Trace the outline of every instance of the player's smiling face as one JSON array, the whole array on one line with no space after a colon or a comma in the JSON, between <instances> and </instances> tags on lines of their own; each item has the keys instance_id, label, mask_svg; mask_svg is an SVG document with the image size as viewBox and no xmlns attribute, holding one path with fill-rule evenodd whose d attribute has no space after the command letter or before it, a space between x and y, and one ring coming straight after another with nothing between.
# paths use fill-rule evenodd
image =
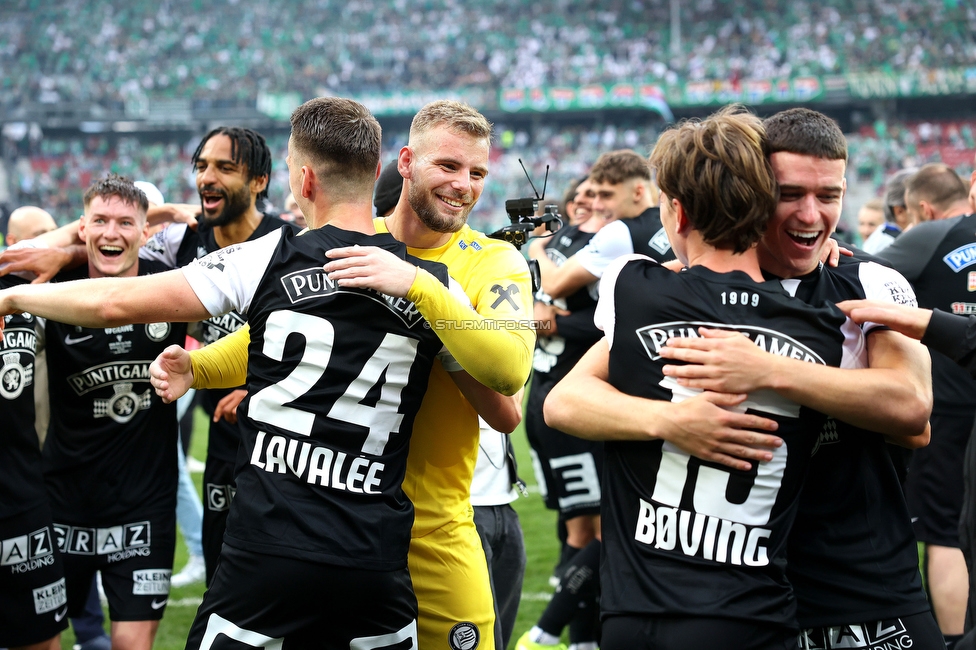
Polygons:
<instances>
[{"instance_id":1,"label":"player's smiling face","mask_svg":"<svg viewBox=\"0 0 976 650\"><path fill-rule=\"evenodd\" d=\"M252 207L257 194L263 187L255 191L253 186L264 178L248 180L247 168L244 164L233 160L231 138L224 134L216 134L206 142L194 164L196 171L196 183L201 202L203 218L212 226L221 226L235 222Z\"/></svg>"},{"instance_id":2,"label":"player's smiling face","mask_svg":"<svg viewBox=\"0 0 976 650\"><path fill-rule=\"evenodd\" d=\"M762 269L783 278L802 276L816 269L824 249L840 218L846 185L844 176L846 165L845 160L832 160L786 152L776 152L769 157L779 187L780 195L776 210L758 249Z\"/></svg>"},{"instance_id":3,"label":"player's smiling face","mask_svg":"<svg viewBox=\"0 0 976 650\"><path fill-rule=\"evenodd\" d=\"M79 235L86 243L91 277L115 277L136 275L138 271L137 263L139 248L145 241L147 234L146 216L135 204L124 201L116 196L102 197L97 195L91 201L81 221Z\"/></svg>"},{"instance_id":4,"label":"player's smiling face","mask_svg":"<svg viewBox=\"0 0 976 650\"><path fill-rule=\"evenodd\" d=\"M444 233L455 233L463 227L471 210L481 196L488 171L489 143L487 139L479 138L441 126L432 129L421 137L418 143L401 151L400 170L405 179L409 179L408 199L411 207L426 227L435 232Z\"/></svg>"},{"instance_id":5,"label":"player's smiling face","mask_svg":"<svg viewBox=\"0 0 976 650\"><path fill-rule=\"evenodd\" d=\"M580 183L576 190L573 201L572 214L569 215L571 225L579 225L589 220L593 214L593 201L596 195L588 178Z\"/></svg>"}]
</instances>

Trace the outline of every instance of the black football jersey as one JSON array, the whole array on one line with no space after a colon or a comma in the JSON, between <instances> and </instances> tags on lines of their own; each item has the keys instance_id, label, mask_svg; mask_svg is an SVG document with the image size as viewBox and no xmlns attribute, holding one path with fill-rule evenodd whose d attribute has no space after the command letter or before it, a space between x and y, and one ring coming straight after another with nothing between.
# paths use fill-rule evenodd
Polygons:
<instances>
[{"instance_id":1,"label":"black football jersey","mask_svg":"<svg viewBox=\"0 0 976 650\"><path fill-rule=\"evenodd\" d=\"M407 248L389 235L364 235L328 226L297 236L286 230L211 254L183 271L211 314L235 304L245 311L251 328L247 389L249 394L238 411L243 437L236 473L237 493L231 505L224 542L246 550L332 564L389 571L405 566L414 508L401 490L411 429L426 388L432 365L443 346L411 302L367 290L341 288L327 279L322 269L327 249L349 246L379 246L405 258ZM448 283L444 265L410 259Z\"/></svg>"},{"instance_id":2,"label":"black football jersey","mask_svg":"<svg viewBox=\"0 0 976 650\"><path fill-rule=\"evenodd\" d=\"M559 333L554 336L546 336L546 332L539 332L533 362L534 373L529 398L531 408L540 412L546 396L553 386L566 375L591 346L602 338L602 332L592 323L596 304L594 287L582 287L571 295L554 301L555 306L570 312L570 316L558 317ZM561 266L593 237L594 233L581 232L577 226L568 226L561 229L551 237L546 246L546 254L556 266Z\"/></svg>"},{"instance_id":3,"label":"black football jersey","mask_svg":"<svg viewBox=\"0 0 976 650\"><path fill-rule=\"evenodd\" d=\"M799 511L789 539L787 575L794 587L798 605L798 621L803 628L841 625L910 615L929 610L919 574L916 541L898 475L883 436L831 418L826 422L813 451L807 481L801 493ZM866 298L913 305L915 297L909 284L897 272L870 261L870 256L842 257L837 268L823 266L804 277L781 281L798 298L811 304ZM868 367L867 351L851 348L850 353L858 357L857 367ZM885 396L865 396L865 407Z\"/></svg>"},{"instance_id":4,"label":"black football jersey","mask_svg":"<svg viewBox=\"0 0 976 650\"><path fill-rule=\"evenodd\" d=\"M3 316L4 327L0 339L0 419L3 423L0 439L0 519L27 511L46 501L41 471L41 454L34 423L34 379L36 345L35 318L29 312ZM0 290L25 282L12 276L0 277Z\"/></svg>"},{"instance_id":5,"label":"black football jersey","mask_svg":"<svg viewBox=\"0 0 976 650\"><path fill-rule=\"evenodd\" d=\"M922 223L907 231L890 246L877 255L888 261L914 286L920 308L935 308L961 315L976 314L976 214L949 219ZM976 410L976 381L964 370L940 352L932 351L933 412L939 414L972 415Z\"/></svg>"},{"instance_id":6,"label":"black football jersey","mask_svg":"<svg viewBox=\"0 0 976 650\"><path fill-rule=\"evenodd\" d=\"M175 224L155 235L143 248L143 257L164 262L175 268L184 266L220 248L216 240L213 228L199 217L196 231L183 224ZM207 456L227 462L235 462L240 442L240 432L237 424L222 418L218 423L210 421ZM239 313L234 311L201 322L199 334L193 333L205 344L210 344L236 331L246 323L246 318ZM275 216L265 215L247 241L252 241L284 227L298 233L296 226ZM219 401L235 389L208 389L198 391L201 406L208 415L212 416Z\"/></svg>"},{"instance_id":7,"label":"black football jersey","mask_svg":"<svg viewBox=\"0 0 976 650\"><path fill-rule=\"evenodd\" d=\"M784 444L773 452L773 459L744 472L694 458L669 442L606 442L603 481L602 522L604 553L601 575L603 614L676 615L735 618L785 626L795 626L795 601L785 574L787 537L812 449L825 417L765 389L751 394L741 408L777 421ZM716 273L699 265L675 274L647 258L632 258L612 266L602 282L597 318L610 343L609 381L622 392L647 398L680 402L701 392L682 387L662 374L662 366L674 362L660 358L659 351L670 337L695 337L702 326L739 331L767 352L817 364L838 366L842 364L845 318L833 305L814 308L791 297L777 283L755 283L744 272Z\"/></svg>"},{"instance_id":8,"label":"black football jersey","mask_svg":"<svg viewBox=\"0 0 976 650\"><path fill-rule=\"evenodd\" d=\"M96 526L113 525L130 516L173 512L176 500L177 462L176 449L177 425L175 404L164 404L150 385L149 365L167 346L184 342L187 325L180 323L135 324L109 328L85 328L47 320L43 327L47 357L51 414L49 431L43 452L45 479L55 521ZM88 266L57 276L57 282L88 277ZM162 265L140 260L139 275L168 270Z\"/></svg>"},{"instance_id":9,"label":"black football jersey","mask_svg":"<svg viewBox=\"0 0 976 650\"><path fill-rule=\"evenodd\" d=\"M675 259L666 231L660 221L660 207L653 207L646 210L636 218L626 219L621 219L620 222L626 225L630 233L633 244L634 253L647 256L659 262L664 262Z\"/></svg>"}]
</instances>

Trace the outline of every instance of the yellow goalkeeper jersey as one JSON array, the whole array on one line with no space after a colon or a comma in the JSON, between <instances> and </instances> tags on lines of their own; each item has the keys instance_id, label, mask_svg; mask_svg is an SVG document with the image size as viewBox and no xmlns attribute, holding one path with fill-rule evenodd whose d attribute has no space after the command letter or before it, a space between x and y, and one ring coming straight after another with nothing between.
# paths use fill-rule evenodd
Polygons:
<instances>
[{"instance_id":1,"label":"yellow goalkeeper jersey","mask_svg":"<svg viewBox=\"0 0 976 650\"><path fill-rule=\"evenodd\" d=\"M466 225L441 247L431 249L407 248L412 256L445 264L451 277L462 287L472 306L462 305L443 284L421 269L407 296L437 332L454 359L480 383L510 396L522 387L530 371L536 336L529 323L532 317L531 284L526 260L510 244L494 240ZM435 363L421 408L414 423L403 489L415 507L414 537L422 536L454 519L470 502L470 484L478 455L479 427L478 415L439 362ZM192 354L196 388L242 384L250 330L246 328ZM373 220L378 233L388 233L384 219Z\"/></svg>"}]
</instances>

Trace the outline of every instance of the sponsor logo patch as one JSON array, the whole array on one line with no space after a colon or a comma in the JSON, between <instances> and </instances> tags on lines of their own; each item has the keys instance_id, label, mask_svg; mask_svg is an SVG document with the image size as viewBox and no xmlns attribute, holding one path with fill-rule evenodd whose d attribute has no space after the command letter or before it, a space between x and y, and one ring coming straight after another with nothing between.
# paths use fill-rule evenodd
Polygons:
<instances>
[{"instance_id":1,"label":"sponsor logo patch","mask_svg":"<svg viewBox=\"0 0 976 650\"><path fill-rule=\"evenodd\" d=\"M497 294L498 298L492 303L491 308L496 310L503 302L507 302L512 306L515 311L519 311L519 306L512 296L519 294L519 287L515 284L509 284L507 288L503 288L500 284L496 284L490 288L492 292Z\"/></svg>"},{"instance_id":2,"label":"sponsor logo patch","mask_svg":"<svg viewBox=\"0 0 976 650\"><path fill-rule=\"evenodd\" d=\"M960 302L953 302L950 306L952 313L959 315L969 315L976 314L976 303Z\"/></svg>"},{"instance_id":3,"label":"sponsor logo patch","mask_svg":"<svg viewBox=\"0 0 976 650\"><path fill-rule=\"evenodd\" d=\"M230 485L221 485L208 483L206 487L207 489L207 505L209 510L215 512L224 511L228 509L234 495L234 486Z\"/></svg>"},{"instance_id":4,"label":"sponsor logo patch","mask_svg":"<svg viewBox=\"0 0 976 650\"><path fill-rule=\"evenodd\" d=\"M9 566L12 574L22 574L44 566L48 566L54 564L54 545L49 529L44 527L26 535L18 536L0 541L0 566Z\"/></svg>"},{"instance_id":5,"label":"sponsor logo patch","mask_svg":"<svg viewBox=\"0 0 976 650\"><path fill-rule=\"evenodd\" d=\"M39 588L33 589L33 597L36 614L42 614L53 611L65 605L66 601L65 579L62 578L57 581Z\"/></svg>"},{"instance_id":6,"label":"sponsor logo patch","mask_svg":"<svg viewBox=\"0 0 976 650\"><path fill-rule=\"evenodd\" d=\"M161 569L146 569L133 571L132 575L133 587L132 595L153 595L168 596L170 589L171 570ZM159 608L166 604L166 599L163 600L155 609Z\"/></svg>"},{"instance_id":7,"label":"sponsor logo patch","mask_svg":"<svg viewBox=\"0 0 976 650\"><path fill-rule=\"evenodd\" d=\"M648 244L651 248L663 255L667 253L671 248L669 240L665 229L663 227L649 240Z\"/></svg>"},{"instance_id":8,"label":"sponsor logo patch","mask_svg":"<svg viewBox=\"0 0 976 650\"><path fill-rule=\"evenodd\" d=\"M971 243L953 250L943 257L943 261L956 273L976 263L976 243Z\"/></svg>"},{"instance_id":9,"label":"sponsor logo patch","mask_svg":"<svg viewBox=\"0 0 976 650\"><path fill-rule=\"evenodd\" d=\"M801 631L798 639L800 647L812 650L830 650L842 648L872 650L876 648L888 650L907 650L916 644L901 619L888 619L866 624L821 628Z\"/></svg>"}]
</instances>

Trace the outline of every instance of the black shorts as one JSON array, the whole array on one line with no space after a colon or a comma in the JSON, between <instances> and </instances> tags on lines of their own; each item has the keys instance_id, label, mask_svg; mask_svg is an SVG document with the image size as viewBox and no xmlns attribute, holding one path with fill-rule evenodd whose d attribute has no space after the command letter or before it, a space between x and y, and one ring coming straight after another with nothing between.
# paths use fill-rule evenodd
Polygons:
<instances>
[{"instance_id":1,"label":"black shorts","mask_svg":"<svg viewBox=\"0 0 976 650\"><path fill-rule=\"evenodd\" d=\"M101 571L102 583L109 605L110 618L114 621L141 621L160 620L168 602L175 546L175 511L164 515L158 515L140 519L133 517L127 522L114 526L92 527L55 523L54 527L59 547L63 553L68 593L69 616L75 617L82 613L95 572Z\"/></svg>"},{"instance_id":2,"label":"black shorts","mask_svg":"<svg viewBox=\"0 0 976 650\"><path fill-rule=\"evenodd\" d=\"M223 543L223 538L230 505L236 490L234 480L236 463L211 457L207 457L203 478L204 506L202 525L202 544L206 570L207 584L209 585L215 569Z\"/></svg>"},{"instance_id":3,"label":"black shorts","mask_svg":"<svg viewBox=\"0 0 976 650\"><path fill-rule=\"evenodd\" d=\"M603 464L603 443L576 438L546 425L541 412L528 410L525 417L526 433L532 449L535 474L547 508L559 511L562 518L569 519L584 515L596 515L600 513L601 483Z\"/></svg>"},{"instance_id":4,"label":"black shorts","mask_svg":"<svg viewBox=\"0 0 976 650\"><path fill-rule=\"evenodd\" d=\"M703 650L797 650L797 633L795 629L719 618L700 617L634 616L610 616L603 619L600 646L602 650Z\"/></svg>"},{"instance_id":5,"label":"black shorts","mask_svg":"<svg viewBox=\"0 0 976 650\"><path fill-rule=\"evenodd\" d=\"M929 611L904 617L836 627L823 627L800 631L798 643L801 650L829 650L842 648L849 649L902 648L914 650L945 650L944 638L931 612Z\"/></svg>"},{"instance_id":6,"label":"black shorts","mask_svg":"<svg viewBox=\"0 0 976 650\"><path fill-rule=\"evenodd\" d=\"M959 527L963 496L963 462L966 446L975 421L973 415L933 415L930 419L932 430L931 441L928 446L914 451L905 487L907 505L914 522L914 530L919 541L940 546L959 548Z\"/></svg>"},{"instance_id":7,"label":"black shorts","mask_svg":"<svg viewBox=\"0 0 976 650\"><path fill-rule=\"evenodd\" d=\"M417 605L407 568L395 571L369 571L259 554L224 545L212 583L196 615L186 646L187 650L234 649L253 647L300 649L399 648L417 648Z\"/></svg>"},{"instance_id":8,"label":"black shorts","mask_svg":"<svg viewBox=\"0 0 976 650\"><path fill-rule=\"evenodd\" d=\"M53 638L67 627L67 597L62 558L57 549L49 511L46 505L0 520L0 611L0 647L14 647L38 643Z\"/></svg>"}]
</instances>

